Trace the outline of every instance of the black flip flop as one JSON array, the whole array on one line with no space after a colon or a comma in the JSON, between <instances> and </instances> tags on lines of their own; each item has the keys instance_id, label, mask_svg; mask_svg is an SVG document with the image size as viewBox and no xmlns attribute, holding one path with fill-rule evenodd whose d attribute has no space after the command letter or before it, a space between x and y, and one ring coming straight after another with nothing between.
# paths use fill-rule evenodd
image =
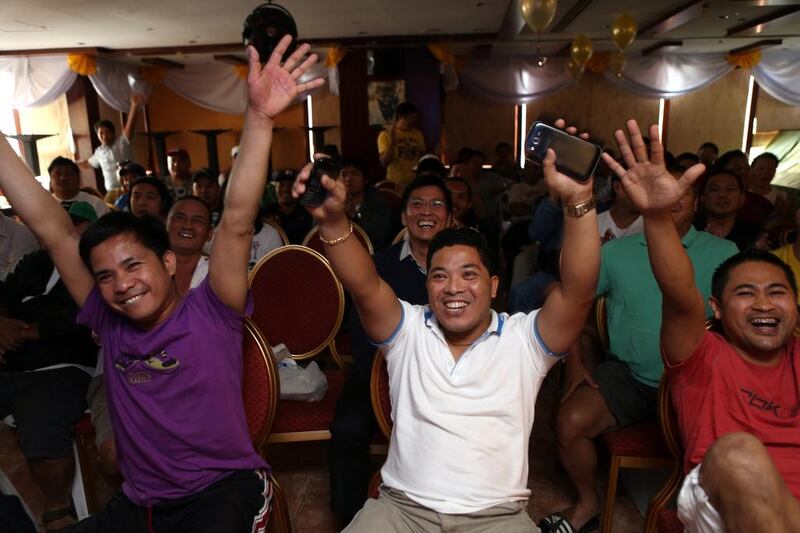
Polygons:
<instances>
[{"instance_id":1,"label":"black flip flop","mask_svg":"<svg viewBox=\"0 0 800 533\"><path fill-rule=\"evenodd\" d=\"M596 530L600 527L600 515L596 515L589 520L586 524L577 531L561 512L555 512L541 519L537 525L544 533L589 533Z\"/></svg>"}]
</instances>

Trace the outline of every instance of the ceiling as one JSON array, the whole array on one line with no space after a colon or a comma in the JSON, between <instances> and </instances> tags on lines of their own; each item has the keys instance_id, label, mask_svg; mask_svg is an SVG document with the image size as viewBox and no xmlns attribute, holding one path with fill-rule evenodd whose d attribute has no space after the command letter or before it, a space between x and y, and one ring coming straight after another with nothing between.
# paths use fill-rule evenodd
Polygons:
<instances>
[{"instance_id":1,"label":"ceiling","mask_svg":"<svg viewBox=\"0 0 800 533\"><path fill-rule=\"evenodd\" d=\"M3 0L0 16L0 54L7 55L88 48L101 55L119 56L135 63L146 56L189 59L192 54L240 50L242 21L259 2L248 0ZM627 11L637 22L641 32L627 53L653 53L653 46L677 40L682 45L660 49L676 53L725 52L768 40L764 45L800 50L800 0L646 0L560 0L552 28L540 37L544 54L565 53L565 46L576 34L587 33L593 40L596 50L611 50L610 27L617 15ZM525 26L519 12L519 0L279 0L295 17L301 38L321 45L329 43L369 47L395 45L420 44L434 40L452 42L456 53L470 54L478 44L485 53L527 53L535 49L539 37ZM654 23L666 20L671 13L679 24L663 26L658 33L642 31ZM749 29L740 27L762 20L762 24Z\"/></svg>"}]
</instances>

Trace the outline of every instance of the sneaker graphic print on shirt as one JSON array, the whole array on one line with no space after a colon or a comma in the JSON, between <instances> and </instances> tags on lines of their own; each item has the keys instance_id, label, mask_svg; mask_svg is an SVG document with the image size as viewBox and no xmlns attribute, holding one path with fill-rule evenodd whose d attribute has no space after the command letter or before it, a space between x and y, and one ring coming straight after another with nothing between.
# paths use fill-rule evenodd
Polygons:
<instances>
[{"instance_id":1,"label":"sneaker graphic print on shirt","mask_svg":"<svg viewBox=\"0 0 800 533\"><path fill-rule=\"evenodd\" d=\"M152 379L153 374L170 374L176 372L180 367L180 361L172 357L164 350L150 352L144 358L131 355L124 353L115 360L114 365L125 377L130 384L134 384L149 383Z\"/></svg>"}]
</instances>

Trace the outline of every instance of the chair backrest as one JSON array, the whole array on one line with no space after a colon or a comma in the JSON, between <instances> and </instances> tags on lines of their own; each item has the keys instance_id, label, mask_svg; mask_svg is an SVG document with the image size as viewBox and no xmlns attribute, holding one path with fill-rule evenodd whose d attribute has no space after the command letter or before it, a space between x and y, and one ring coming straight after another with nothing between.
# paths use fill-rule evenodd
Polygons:
<instances>
[{"instance_id":1,"label":"chair backrest","mask_svg":"<svg viewBox=\"0 0 800 533\"><path fill-rule=\"evenodd\" d=\"M307 247L312 249L321 254L326 261L323 243L320 239L319 234L319 226L315 226L306 236L302 244ZM361 227L354 223L353 226L353 233L372 256L374 252L373 247L368 236Z\"/></svg>"},{"instance_id":2,"label":"chair backrest","mask_svg":"<svg viewBox=\"0 0 800 533\"><path fill-rule=\"evenodd\" d=\"M251 320L247 319L244 324L245 328L243 342L243 375L242 390L245 413L252 442L256 451L260 452L269 435L276 414L279 397L279 383L276 365L270 348L258 328Z\"/></svg>"},{"instance_id":3,"label":"chair backrest","mask_svg":"<svg viewBox=\"0 0 800 533\"><path fill-rule=\"evenodd\" d=\"M307 246L289 245L275 249L259 261L250 274L249 283L254 303L253 320L263 334L264 339L272 346L284 343L294 359L307 359L322 351L333 339L341 323L344 310L344 294L343 289L326 259Z\"/></svg>"},{"instance_id":4,"label":"chair backrest","mask_svg":"<svg viewBox=\"0 0 800 533\"><path fill-rule=\"evenodd\" d=\"M406 227L403 228L403 229L399 231L392 241L392 245L396 244L404 239L408 233L408 231Z\"/></svg>"},{"instance_id":5,"label":"chair backrest","mask_svg":"<svg viewBox=\"0 0 800 533\"><path fill-rule=\"evenodd\" d=\"M270 226L274 228L280 237L284 245L288 245L289 241L288 237L282 227L275 221L268 217L264 217L262 220L263 223Z\"/></svg>"},{"instance_id":6,"label":"chair backrest","mask_svg":"<svg viewBox=\"0 0 800 533\"><path fill-rule=\"evenodd\" d=\"M596 327L602 344L604 348L608 349L610 340L609 339L607 323L607 315L606 296L598 296L595 300L594 308Z\"/></svg>"},{"instance_id":7,"label":"chair backrest","mask_svg":"<svg viewBox=\"0 0 800 533\"><path fill-rule=\"evenodd\" d=\"M391 413L391 402L389 392L389 381L386 362L381 350L378 350L374 357L371 373L370 385L372 406L380 429L387 440L390 440L393 424Z\"/></svg>"}]
</instances>

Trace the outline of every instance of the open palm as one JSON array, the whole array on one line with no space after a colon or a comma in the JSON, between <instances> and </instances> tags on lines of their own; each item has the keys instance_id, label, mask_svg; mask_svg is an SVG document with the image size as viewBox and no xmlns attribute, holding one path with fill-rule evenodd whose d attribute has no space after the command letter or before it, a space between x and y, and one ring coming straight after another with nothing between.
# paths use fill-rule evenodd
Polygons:
<instances>
[{"instance_id":1,"label":"open palm","mask_svg":"<svg viewBox=\"0 0 800 533\"><path fill-rule=\"evenodd\" d=\"M694 165L677 178L668 172L664 163L664 148L659 138L657 126L650 126L650 151L649 155L638 125L635 120L628 120L627 127L630 138L630 145L624 132L620 130L615 131L615 137L627 169L617 162L607 153L603 153L603 159L620 179L627 195L638 210L643 214L671 209L706 168L701 164Z\"/></svg>"},{"instance_id":2,"label":"open palm","mask_svg":"<svg viewBox=\"0 0 800 533\"><path fill-rule=\"evenodd\" d=\"M301 46L281 65L281 60L291 41L291 37L287 35L281 39L265 65L261 66L258 53L252 46L248 46L249 66L248 80L249 106L266 118L272 119L285 109L299 94L313 89L322 85L325 81L319 78L305 83L297 83L298 78L317 61L316 53L305 57L310 48L307 44Z\"/></svg>"}]
</instances>

